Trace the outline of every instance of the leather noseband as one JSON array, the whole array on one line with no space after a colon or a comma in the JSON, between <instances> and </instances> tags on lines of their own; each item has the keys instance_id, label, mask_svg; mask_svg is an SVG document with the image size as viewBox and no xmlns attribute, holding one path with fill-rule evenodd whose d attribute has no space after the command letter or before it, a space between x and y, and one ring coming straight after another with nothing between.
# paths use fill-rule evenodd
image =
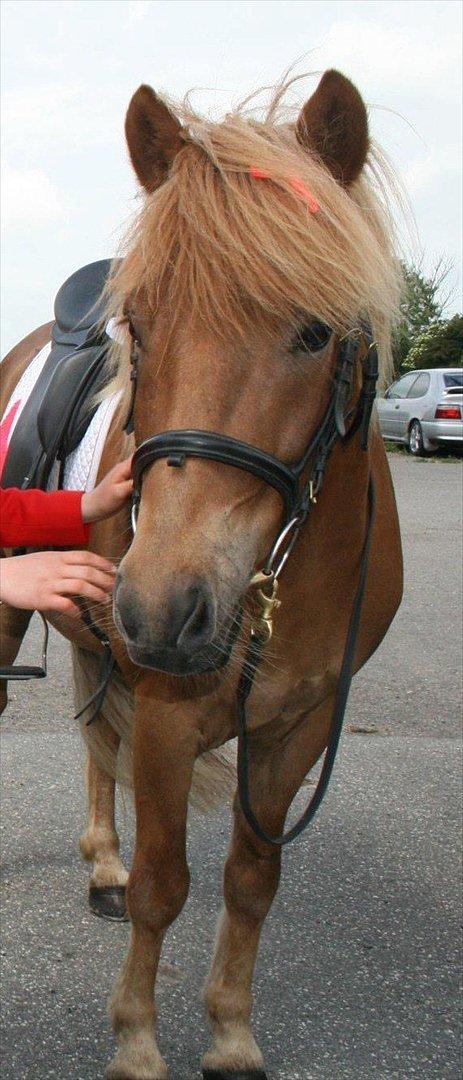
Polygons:
<instances>
[{"instance_id":1,"label":"leather noseband","mask_svg":"<svg viewBox=\"0 0 463 1080\"><path fill-rule=\"evenodd\" d=\"M287 515L291 513L297 499L298 489L298 476L292 469L269 454L251 445L230 437L211 432L193 429L167 431L149 438L142 443L135 453L133 463L134 488L136 493L141 493L141 481L144 470L156 460L167 457L167 465L175 467L182 467L187 457L208 459L246 471L263 480L278 491L284 502Z\"/></svg>"}]
</instances>

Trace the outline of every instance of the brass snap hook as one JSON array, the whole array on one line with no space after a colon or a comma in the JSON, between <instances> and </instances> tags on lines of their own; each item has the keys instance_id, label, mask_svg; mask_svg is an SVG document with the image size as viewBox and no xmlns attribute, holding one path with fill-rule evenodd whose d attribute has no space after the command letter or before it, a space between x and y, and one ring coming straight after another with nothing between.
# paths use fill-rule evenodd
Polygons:
<instances>
[{"instance_id":1,"label":"brass snap hook","mask_svg":"<svg viewBox=\"0 0 463 1080\"><path fill-rule=\"evenodd\" d=\"M250 582L250 587L263 584L264 588L257 588L254 599L258 610L251 618L251 636L260 638L267 642L271 638L273 631L273 613L282 603L277 599L278 585L278 580L272 572L257 571ZM270 589L270 594L264 591L265 586Z\"/></svg>"}]
</instances>

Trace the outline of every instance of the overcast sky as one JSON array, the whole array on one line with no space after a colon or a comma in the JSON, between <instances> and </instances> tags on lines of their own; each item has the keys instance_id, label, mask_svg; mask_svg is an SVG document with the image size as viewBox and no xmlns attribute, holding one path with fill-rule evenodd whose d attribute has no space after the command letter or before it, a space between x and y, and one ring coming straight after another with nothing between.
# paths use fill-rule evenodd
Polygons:
<instances>
[{"instance_id":1,"label":"overcast sky","mask_svg":"<svg viewBox=\"0 0 463 1080\"><path fill-rule=\"evenodd\" d=\"M78 266L114 253L122 225L134 208L135 183L127 157L123 134L124 113L132 93L142 80L177 97L196 86L195 104L217 115L254 88L275 82L284 69L303 56L299 69L318 73L335 66L354 80L369 105L371 133L381 141L407 186L419 230L419 244L411 254L428 270L441 255L454 264L449 314L461 307L461 6L459 0L406 2L279 0L75 0L2 0L2 228L2 325L3 353L32 328L51 317L53 297L62 281ZM313 78L299 91L307 97L317 84Z\"/></svg>"}]
</instances>

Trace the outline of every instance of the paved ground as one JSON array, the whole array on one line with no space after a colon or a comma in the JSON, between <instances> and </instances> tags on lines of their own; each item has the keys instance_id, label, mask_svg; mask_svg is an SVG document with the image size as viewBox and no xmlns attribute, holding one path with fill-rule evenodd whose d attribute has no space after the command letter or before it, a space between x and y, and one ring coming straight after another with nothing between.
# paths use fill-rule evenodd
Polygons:
<instances>
[{"instance_id":1,"label":"paved ground","mask_svg":"<svg viewBox=\"0 0 463 1080\"><path fill-rule=\"evenodd\" d=\"M266 1056L270 1080L407 1080L414 1076L441 1080L460 1077L457 1013L459 913L459 701L461 670L459 547L461 468L458 463L413 460L397 454L391 458L403 528L407 582L405 601L383 646L355 681L347 722L354 728L373 729L373 734L346 733L330 794L306 838L286 853L283 882L266 928L256 981L255 1030ZM44 685L17 687L3 727L3 770L4 894L1 943L3 996L2 1080L99 1080L113 1050L105 1014L109 988L123 956L129 929L95 920L85 906L86 873L74 850L84 818L81 749L70 718L72 712L65 648L61 642L52 648L50 680ZM160 1041L174 1080L194 1080L208 1037L198 998L211 950L215 917L220 901L220 875L228 832L227 810L216 817L192 820L190 841L192 888L187 907L169 937L165 954L166 973L160 988ZM131 817L129 809L121 821L126 859L130 857Z\"/></svg>"}]
</instances>

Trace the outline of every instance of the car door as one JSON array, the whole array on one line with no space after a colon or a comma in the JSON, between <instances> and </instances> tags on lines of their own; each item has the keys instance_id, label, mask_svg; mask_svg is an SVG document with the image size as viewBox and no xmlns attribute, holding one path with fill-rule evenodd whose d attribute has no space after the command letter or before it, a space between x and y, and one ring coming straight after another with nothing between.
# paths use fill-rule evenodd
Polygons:
<instances>
[{"instance_id":1,"label":"car door","mask_svg":"<svg viewBox=\"0 0 463 1080\"><path fill-rule=\"evenodd\" d=\"M376 405L379 418L380 428L382 436L386 438L392 434L392 429L393 413L395 402L395 390L397 383L393 383L385 392L384 396L379 396L376 401Z\"/></svg>"},{"instance_id":2,"label":"car door","mask_svg":"<svg viewBox=\"0 0 463 1080\"><path fill-rule=\"evenodd\" d=\"M380 419L380 425L383 436L394 438L403 438L407 427L406 419L407 415L406 396L417 376L417 372L410 372L389 387L383 398L378 399L378 411Z\"/></svg>"},{"instance_id":3,"label":"car door","mask_svg":"<svg viewBox=\"0 0 463 1080\"><path fill-rule=\"evenodd\" d=\"M418 374L416 379L412 384L408 392L407 398L408 404L408 413L407 432L411 419L431 419L434 413L434 408L429 416L430 409L430 405L434 405L435 392L430 394L431 382L431 374L427 371L423 371Z\"/></svg>"},{"instance_id":4,"label":"car door","mask_svg":"<svg viewBox=\"0 0 463 1080\"><path fill-rule=\"evenodd\" d=\"M410 418L413 406L411 401L408 396L418 378L418 372L410 372L401 379L398 384L399 395L395 403L394 412L394 427L395 437L401 440L406 440Z\"/></svg>"}]
</instances>

